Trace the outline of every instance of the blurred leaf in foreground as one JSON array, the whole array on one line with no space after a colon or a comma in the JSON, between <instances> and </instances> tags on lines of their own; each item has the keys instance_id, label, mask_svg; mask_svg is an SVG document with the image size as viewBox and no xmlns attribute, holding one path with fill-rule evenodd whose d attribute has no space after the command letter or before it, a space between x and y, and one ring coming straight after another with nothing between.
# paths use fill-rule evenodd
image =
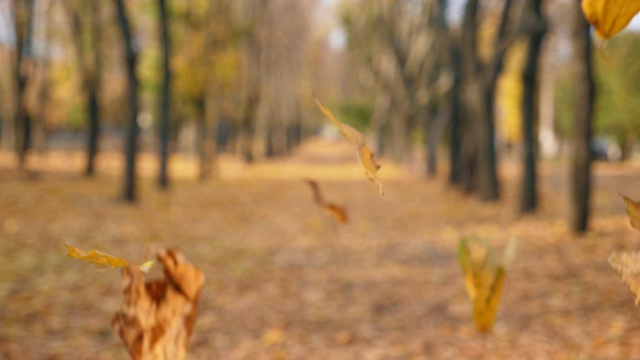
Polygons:
<instances>
[{"instance_id":1,"label":"blurred leaf in foreground","mask_svg":"<svg viewBox=\"0 0 640 360\"><path fill-rule=\"evenodd\" d=\"M486 241L475 238L463 238L460 242L458 254L460 263L464 276L465 287L473 306L473 319L478 331L487 332L491 330L495 321L506 277L506 265L512 261L515 254L516 241L512 240L508 244L501 265L496 262L493 250Z\"/></svg>"},{"instance_id":2,"label":"blurred leaf in foreground","mask_svg":"<svg viewBox=\"0 0 640 360\"><path fill-rule=\"evenodd\" d=\"M157 259L163 267L163 279L145 280L138 267L125 267L122 272L123 304L112 320L112 327L122 340L132 359L165 359L180 360L186 357L189 340L193 332L199 309L199 298L206 278L199 268L188 261L181 252L169 249L157 251Z\"/></svg>"},{"instance_id":3,"label":"blurred leaf in foreground","mask_svg":"<svg viewBox=\"0 0 640 360\"><path fill-rule=\"evenodd\" d=\"M618 252L610 254L608 261L612 268L618 273L622 275L622 279L636 296L635 303L636 305L640 304L640 252L635 253L627 252Z\"/></svg>"},{"instance_id":4,"label":"blurred leaf in foreground","mask_svg":"<svg viewBox=\"0 0 640 360\"><path fill-rule=\"evenodd\" d=\"M348 216L346 210L342 206L331 203L326 202L323 197L320 191L319 185L316 181L308 179L303 180L310 186L314 196L314 201L316 204L324 209L325 213L338 223L344 224L348 223Z\"/></svg>"},{"instance_id":5,"label":"blurred leaf in foreground","mask_svg":"<svg viewBox=\"0 0 640 360\"><path fill-rule=\"evenodd\" d=\"M356 129L337 120L330 111L329 109L322 105L320 101L314 98L315 102L323 113L339 128L342 133L350 142L356 146L356 152L358 161L368 177L378 184L380 194L383 195L383 187L378 179L376 174L380 166L375 162L374 155L368 146L362 134Z\"/></svg>"},{"instance_id":6,"label":"blurred leaf in foreground","mask_svg":"<svg viewBox=\"0 0 640 360\"><path fill-rule=\"evenodd\" d=\"M601 38L607 39L613 36L625 28L636 14L640 11L640 0L582 0L582 9L588 22L594 26L596 34Z\"/></svg>"},{"instance_id":7,"label":"blurred leaf in foreground","mask_svg":"<svg viewBox=\"0 0 640 360\"><path fill-rule=\"evenodd\" d=\"M625 203L626 207L627 214L631 225L634 229L640 230L640 202L636 202L625 196L621 195Z\"/></svg>"},{"instance_id":8,"label":"blurred leaf in foreground","mask_svg":"<svg viewBox=\"0 0 640 360\"><path fill-rule=\"evenodd\" d=\"M68 252L68 256L100 266L107 266L115 268L124 268L130 265L128 261L122 258L117 257L95 250L91 250L87 252L70 245L65 244ZM141 271L148 272L153 265L153 260L151 260L146 262L139 267Z\"/></svg>"}]
</instances>

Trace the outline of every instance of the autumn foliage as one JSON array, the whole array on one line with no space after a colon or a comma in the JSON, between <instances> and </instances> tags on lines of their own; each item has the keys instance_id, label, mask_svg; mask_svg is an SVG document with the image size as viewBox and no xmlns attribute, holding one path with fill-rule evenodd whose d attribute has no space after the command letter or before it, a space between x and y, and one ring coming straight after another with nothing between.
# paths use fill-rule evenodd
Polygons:
<instances>
[{"instance_id":1,"label":"autumn foliage","mask_svg":"<svg viewBox=\"0 0 640 360\"><path fill-rule=\"evenodd\" d=\"M344 207L339 205L327 202L324 198L321 192L318 182L314 180L306 179L305 181L310 187L312 191L313 195L313 199L316 204L323 209L326 214L334 221L341 224L345 224L349 221L347 213Z\"/></svg>"},{"instance_id":2,"label":"autumn foliage","mask_svg":"<svg viewBox=\"0 0 640 360\"><path fill-rule=\"evenodd\" d=\"M460 242L458 253L458 257L464 276L465 287L472 304L473 319L478 331L489 332L493 327L505 282L506 274L506 264L515 256L515 242L511 240L501 263L497 263L494 252L487 242L476 238L463 238Z\"/></svg>"},{"instance_id":3,"label":"autumn foliage","mask_svg":"<svg viewBox=\"0 0 640 360\"><path fill-rule=\"evenodd\" d=\"M582 8L586 18L594 26L596 34L601 38L607 39L613 36L625 28L636 14L640 11L640 0L582 0Z\"/></svg>"},{"instance_id":4,"label":"autumn foliage","mask_svg":"<svg viewBox=\"0 0 640 360\"><path fill-rule=\"evenodd\" d=\"M121 308L114 316L112 322L113 328L122 340L132 359L180 360L185 358L190 337L191 337L198 312L198 301L204 282L204 275L198 268L187 261L182 253L172 250L159 250L157 256L164 269L164 279L145 281L139 268L131 266L123 269L123 292L124 298Z\"/></svg>"}]
</instances>

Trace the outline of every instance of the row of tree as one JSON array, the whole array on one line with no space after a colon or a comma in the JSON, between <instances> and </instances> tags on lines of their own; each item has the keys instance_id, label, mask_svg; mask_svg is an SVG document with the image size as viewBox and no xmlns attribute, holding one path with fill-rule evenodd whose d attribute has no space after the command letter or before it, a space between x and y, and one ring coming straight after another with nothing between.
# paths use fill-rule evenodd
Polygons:
<instances>
[{"instance_id":1,"label":"row of tree","mask_svg":"<svg viewBox=\"0 0 640 360\"><path fill-rule=\"evenodd\" d=\"M13 19L15 42L3 42L0 55L11 59L11 71L0 76L0 90L15 94L12 104L1 104L2 144L13 146L22 167L29 151L41 143L46 132L63 126L87 129L87 176L95 173L95 161L105 127L126 128L123 145L126 156L124 198L135 199L135 171L141 123L149 112L152 116L160 162L158 181L163 188L169 184L167 159L181 138L187 138L200 159L200 178L205 179L215 171L216 150L226 146L252 162L256 156L283 156L313 130L318 115L309 100L313 92L339 110L340 118L359 128L368 127L376 153L407 162L418 139L425 152L427 175L436 176L440 149L447 148L449 182L487 202L500 198L499 150L517 141L522 153L521 211L534 211L538 204L536 166L540 135L565 134L572 146L573 229L584 231L588 226L591 122L594 99L589 28L582 15L578 0L547 1L539 0L468 0L462 3L445 0L350 0L337 4L346 36L346 49L325 42L311 27L320 9L316 1L278 0L190 0L177 2L169 0L97 1L15 0L1 9ZM621 58L634 57L633 53L598 62L598 84L604 88L626 89L596 102L597 131L614 135L627 144L634 143L634 111L618 110L638 89L629 72L621 73ZM521 93L511 105L522 118L517 122L499 105L515 87ZM567 70L555 87L554 68L540 63L547 57L565 64ZM504 118L518 126L517 136L504 136L498 130ZM629 53L636 41L631 36L618 47ZM504 90L508 75L517 86Z\"/></svg>"},{"instance_id":2,"label":"row of tree","mask_svg":"<svg viewBox=\"0 0 640 360\"><path fill-rule=\"evenodd\" d=\"M520 109L521 114L522 186L520 208L524 213L537 209L537 134L539 111L540 62L544 37L549 27L549 21L543 13L543 0L510 1L467 0L457 17L450 11L448 0L396 1L350 1L343 10L343 23L348 32L350 49L356 62L368 67L375 84L375 100L371 126L376 138L377 151L387 153L401 161L411 155L412 134L422 133L425 144L428 175L436 175L439 144L444 140L449 150L449 181L485 201L497 200L500 196L500 183L498 173L498 149L496 128L499 80L508 54L515 49L525 53L520 73L522 89ZM589 28L579 8L580 0L564 1L564 8L561 12L565 24L569 13L573 29L571 38L574 98L572 182L574 213L572 225L576 231L586 231L589 205L590 169L591 109L594 99Z\"/></svg>"},{"instance_id":3,"label":"row of tree","mask_svg":"<svg viewBox=\"0 0 640 360\"><path fill-rule=\"evenodd\" d=\"M139 139L145 116L153 113L160 162L158 180L162 188L169 185L167 157L175 147L178 137L190 135L200 161L200 178L208 178L214 172L216 149L228 143L249 162L256 156L273 156L285 154L312 130L302 109L300 91L312 92L311 85L304 83L303 78L309 71L306 60L315 1L275 0L212 1L192 0L173 2L169 0L103 1L14 0L3 9L14 28L15 42L2 44L0 51L11 60L12 74L3 74L1 82L3 88L14 95L14 101L3 103L1 122L3 147L11 146L16 150L19 166L24 167L28 154L38 143L35 135L66 128L87 129L86 175L94 175L96 159L105 128L124 128L123 143L125 158L124 197L132 201L135 197L135 173ZM12 113L13 120L3 115Z\"/></svg>"}]
</instances>

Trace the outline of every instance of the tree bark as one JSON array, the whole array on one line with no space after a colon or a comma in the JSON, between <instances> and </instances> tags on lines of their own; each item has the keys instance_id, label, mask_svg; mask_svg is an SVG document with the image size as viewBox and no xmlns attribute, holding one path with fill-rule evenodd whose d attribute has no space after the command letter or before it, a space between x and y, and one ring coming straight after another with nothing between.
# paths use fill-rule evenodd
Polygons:
<instances>
[{"instance_id":1,"label":"tree bark","mask_svg":"<svg viewBox=\"0 0 640 360\"><path fill-rule=\"evenodd\" d=\"M449 121L449 142L450 152L449 150L450 162L449 183L455 185L461 183L462 173L462 161L461 122L462 118L461 107L462 69L460 49L456 43L452 42L450 46L451 65L453 81L449 100L451 111Z\"/></svg>"},{"instance_id":2,"label":"tree bark","mask_svg":"<svg viewBox=\"0 0 640 360\"><path fill-rule=\"evenodd\" d=\"M31 144L31 127L30 118L26 108L25 92L28 78L29 66L29 61L32 60L32 36L33 26L34 0L15 0L13 9L16 43L15 65L14 70L15 75L16 107L14 117L14 144L19 166L21 169L25 164L27 152Z\"/></svg>"},{"instance_id":3,"label":"tree bark","mask_svg":"<svg viewBox=\"0 0 640 360\"><path fill-rule=\"evenodd\" d=\"M497 172L497 155L495 139L495 91L498 78L502 70L504 57L508 49L516 38L518 28L512 24L512 16L513 0L505 0L501 12L501 16L493 46L493 54L488 61L481 60L478 50L478 22L479 0L469 0L466 5L462 28L461 45L461 54L462 60L465 116L470 125L469 129L476 136L476 146L473 150L476 158L467 168L471 169L478 195L482 201L494 201L500 197L500 185Z\"/></svg>"},{"instance_id":4,"label":"tree bark","mask_svg":"<svg viewBox=\"0 0 640 360\"><path fill-rule=\"evenodd\" d=\"M576 0L576 13L577 17L573 35L574 57L573 61L574 79L574 115L573 124L574 144L571 175L572 191L572 210L571 228L578 233L583 233L588 229L590 204L591 174L590 168L592 158L590 148L590 144L592 133L592 126L593 104L595 100L595 88L594 84L591 54L590 26L579 9L580 1Z\"/></svg>"},{"instance_id":5,"label":"tree bark","mask_svg":"<svg viewBox=\"0 0 640 360\"><path fill-rule=\"evenodd\" d=\"M158 179L158 183L161 189L167 189L169 185L168 166L169 120L171 95L170 91L171 87L171 75L170 63L171 47L169 35L169 21L167 13L167 0L158 0L160 33L160 45L162 52L162 67L163 79L162 90L159 109L160 125L159 144L160 142L160 163Z\"/></svg>"},{"instance_id":6,"label":"tree bark","mask_svg":"<svg viewBox=\"0 0 640 360\"><path fill-rule=\"evenodd\" d=\"M523 71L523 97L522 101L523 117L523 165L522 194L520 208L521 212L532 212L536 210L538 202L537 191L537 177L536 168L535 123L539 114L538 87L539 82L538 69L542 41L546 30L546 25L541 10L541 6L542 0L529 0L529 14L532 18L534 26L531 30L529 40L527 57L525 67Z\"/></svg>"},{"instance_id":7,"label":"tree bark","mask_svg":"<svg viewBox=\"0 0 640 360\"><path fill-rule=\"evenodd\" d=\"M95 174L95 160L98 150L98 146L100 131L100 110L98 98L99 94L102 58L101 48L98 42L101 36L100 1L92 1L87 4L89 7L89 22L91 23L89 31L90 46L89 47L83 39L83 33L87 30L82 25L82 20L81 9L77 6L85 6L85 4L75 5L72 3L66 3L71 21L76 50L76 56L80 74L81 72L83 89L85 93L86 111L88 119L87 156L85 168L85 175L90 177Z\"/></svg>"},{"instance_id":8,"label":"tree bark","mask_svg":"<svg viewBox=\"0 0 640 360\"><path fill-rule=\"evenodd\" d=\"M126 201L133 202L136 198L136 165L137 147L139 128L137 121L138 109L138 80L136 74L137 53L134 46L127 13L123 0L116 0L116 8L119 25L122 33L125 50L125 56L128 85L129 119L125 143L125 165L123 197Z\"/></svg>"}]
</instances>

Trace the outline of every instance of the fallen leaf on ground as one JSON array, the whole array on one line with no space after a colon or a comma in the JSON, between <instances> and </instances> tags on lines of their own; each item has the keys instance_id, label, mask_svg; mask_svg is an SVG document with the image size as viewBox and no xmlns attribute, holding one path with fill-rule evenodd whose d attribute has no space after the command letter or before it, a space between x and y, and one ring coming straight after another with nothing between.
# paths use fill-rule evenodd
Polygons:
<instances>
[{"instance_id":1,"label":"fallen leaf on ground","mask_svg":"<svg viewBox=\"0 0 640 360\"><path fill-rule=\"evenodd\" d=\"M337 120L333 114L318 100L313 98L320 109L340 130L347 139L356 146L356 153L358 161L364 170L366 175L379 186L380 195L383 195L383 187L376 174L380 166L375 161L374 154L369 148L363 136L359 131L352 127Z\"/></svg>"},{"instance_id":2,"label":"fallen leaf on ground","mask_svg":"<svg viewBox=\"0 0 640 360\"><path fill-rule=\"evenodd\" d=\"M636 14L640 11L640 0L582 0L582 9L587 21L594 26L596 35L603 39L607 39L613 36L625 28Z\"/></svg>"}]
</instances>

